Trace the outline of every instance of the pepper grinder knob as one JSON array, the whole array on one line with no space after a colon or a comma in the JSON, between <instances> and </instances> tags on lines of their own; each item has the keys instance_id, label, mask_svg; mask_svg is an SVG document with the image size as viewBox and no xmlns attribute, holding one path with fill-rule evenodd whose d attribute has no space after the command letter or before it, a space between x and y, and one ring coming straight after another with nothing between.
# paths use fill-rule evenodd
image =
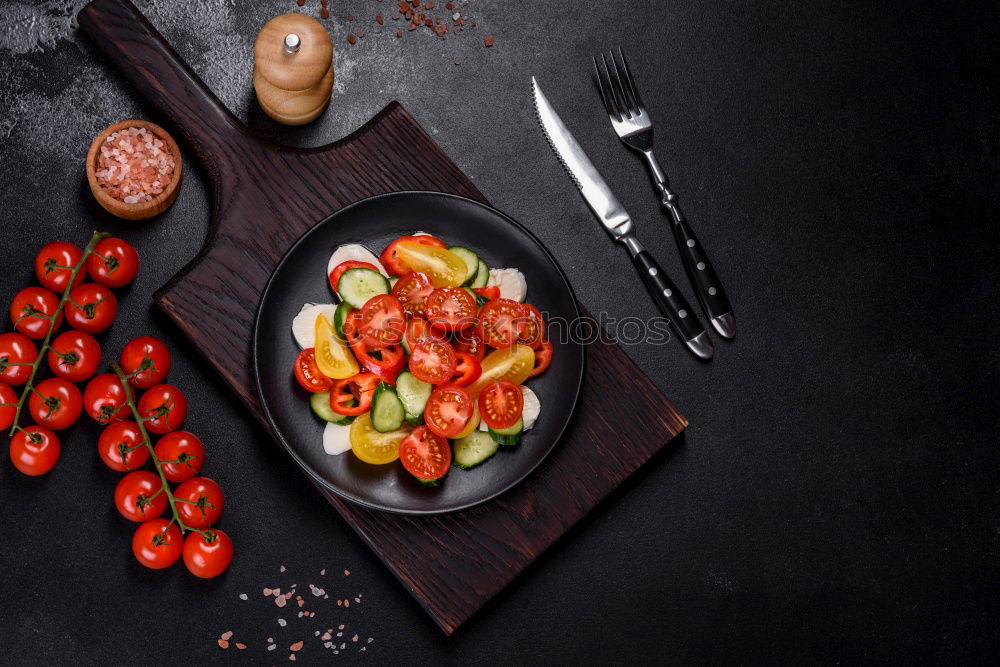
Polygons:
<instances>
[{"instance_id":1,"label":"pepper grinder knob","mask_svg":"<svg viewBox=\"0 0 1000 667\"><path fill-rule=\"evenodd\" d=\"M310 122L319 116L327 107L332 91L334 76L332 61L333 48L329 33L323 25L311 17L296 12L273 17L260 30L254 44L253 83L258 101L265 113L278 122L290 125L300 125Z\"/></svg>"},{"instance_id":2,"label":"pepper grinder knob","mask_svg":"<svg viewBox=\"0 0 1000 667\"><path fill-rule=\"evenodd\" d=\"M285 36L284 41L285 51L290 54L294 54L299 51L301 42L299 36L293 33L291 33Z\"/></svg>"}]
</instances>

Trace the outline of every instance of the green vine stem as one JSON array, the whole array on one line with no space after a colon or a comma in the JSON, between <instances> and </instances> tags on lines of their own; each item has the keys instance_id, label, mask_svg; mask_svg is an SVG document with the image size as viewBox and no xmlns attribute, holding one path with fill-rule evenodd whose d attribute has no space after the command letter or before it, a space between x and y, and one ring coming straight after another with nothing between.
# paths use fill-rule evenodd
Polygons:
<instances>
[{"instance_id":1,"label":"green vine stem","mask_svg":"<svg viewBox=\"0 0 1000 667\"><path fill-rule=\"evenodd\" d=\"M173 517L171 523L176 522L182 533L193 531L202 535L210 544L214 539L214 535L209 531L200 530L186 525L181 518L176 506L177 502L191 502L176 499L171 490L163 468L165 462L161 461L157 457L145 424L145 418L139 413L132 388L128 381L129 376L125 374L123 370L117 362L111 362L110 366L117 376L125 391L126 402L130 409L134 420L138 424L142 437L142 443L147 449L151 460L161 480L161 488L152 498L162 492L166 494ZM169 524L164 528L164 534L169 528Z\"/></svg>"},{"instance_id":2,"label":"green vine stem","mask_svg":"<svg viewBox=\"0 0 1000 667\"><path fill-rule=\"evenodd\" d=\"M89 256L94 253L94 248L99 241L110 236L109 233L95 231L83 252L81 259L72 269L68 283L61 296L59 303L55 312L46 318L51 322L47 333L39 349L38 356L32 364L31 372L17 403L13 422L9 435L13 435L22 428L19 424L20 415L25 402L34 389L34 380L38 369L50 348L50 342L56 329L55 323L59 321L67 302L77 276L86 263Z\"/></svg>"}]
</instances>

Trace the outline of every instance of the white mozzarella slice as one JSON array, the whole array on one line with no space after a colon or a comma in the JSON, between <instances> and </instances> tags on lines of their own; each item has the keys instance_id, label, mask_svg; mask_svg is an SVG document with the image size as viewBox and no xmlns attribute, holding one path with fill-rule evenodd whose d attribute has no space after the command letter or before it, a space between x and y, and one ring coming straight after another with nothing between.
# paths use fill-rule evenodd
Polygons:
<instances>
[{"instance_id":1,"label":"white mozzarella slice","mask_svg":"<svg viewBox=\"0 0 1000 667\"><path fill-rule=\"evenodd\" d=\"M322 314L332 321L337 306L333 304L319 304L305 303L293 320L291 328L294 338L301 349L315 347L315 325L317 317Z\"/></svg>"},{"instance_id":2,"label":"white mozzarella slice","mask_svg":"<svg viewBox=\"0 0 1000 667\"><path fill-rule=\"evenodd\" d=\"M487 286L495 286L499 287L502 298L510 299L519 302L524 302L527 291L526 281L524 276L517 268L498 268L496 269L490 269Z\"/></svg>"},{"instance_id":3,"label":"white mozzarella slice","mask_svg":"<svg viewBox=\"0 0 1000 667\"><path fill-rule=\"evenodd\" d=\"M323 444L325 452L330 455L339 455L351 449L350 436L350 425L341 425L328 422L325 427L323 435Z\"/></svg>"},{"instance_id":4,"label":"white mozzarella slice","mask_svg":"<svg viewBox=\"0 0 1000 667\"><path fill-rule=\"evenodd\" d=\"M419 236L423 235L432 236L431 234L423 231L417 231L412 234L414 236Z\"/></svg>"},{"instance_id":5,"label":"white mozzarella slice","mask_svg":"<svg viewBox=\"0 0 1000 667\"><path fill-rule=\"evenodd\" d=\"M353 261L366 262L376 266L382 274L388 277L388 273L380 263L378 257L376 256L363 246L358 244L346 244L338 247L331 256L328 263L327 276L338 265L346 261Z\"/></svg>"},{"instance_id":6,"label":"white mozzarella slice","mask_svg":"<svg viewBox=\"0 0 1000 667\"><path fill-rule=\"evenodd\" d=\"M536 422L540 411L540 401L536 394L529 388L522 385L521 387L523 395L523 411L522 415L524 424L524 431L530 430Z\"/></svg>"}]
</instances>

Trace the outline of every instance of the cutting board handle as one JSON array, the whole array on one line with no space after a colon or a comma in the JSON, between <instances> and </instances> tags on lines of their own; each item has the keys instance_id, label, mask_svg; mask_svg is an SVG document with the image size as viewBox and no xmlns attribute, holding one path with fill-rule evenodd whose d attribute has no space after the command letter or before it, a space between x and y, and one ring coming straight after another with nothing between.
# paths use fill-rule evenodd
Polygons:
<instances>
[{"instance_id":1,"label":"cutting board handle","mask_svg":"<svg viewBox=\"0 0 1000 667\"><path fill-rule=\"evenodd\" d=\"M222 164L232 163L233 146L247 133L241 124L181 58L157 30L129 0L95 0L83 8L78 15L78 23L116 67L145 97L153 106L164 113L177 127L214 178Z\"/></svg>"}]
</instances>

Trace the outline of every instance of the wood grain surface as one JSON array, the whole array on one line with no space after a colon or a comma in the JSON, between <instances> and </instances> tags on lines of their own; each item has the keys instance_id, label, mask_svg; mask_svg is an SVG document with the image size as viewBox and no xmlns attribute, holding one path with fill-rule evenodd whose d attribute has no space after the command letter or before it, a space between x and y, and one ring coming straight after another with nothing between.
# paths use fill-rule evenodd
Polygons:
<instances>
[{"instance_id":1,"label":"wood grain surface","mask_svg":"<svg viewBox=\"0 0 1000 667\"><path fill-rule=\"evenodd\" d=\"M253 385L251 363L251 331L259 295L282 254L306 230L344 205L381 193L410 190L441 191L486 201L480 192L397 102L391 103L363 127L336 143L313 149L288 148L252 137L128 0L96 0L82 10L78 21L110 60L156 108L165 113L206 168L213 190L211 230L202 251L154 296L155 302L198 348L262 423L265 423ZM597 343L587 346L586 374L577 415L554 454L522 484L494 501L462 513L426 518L406 517L361 509L324 492L332 504L396 575L441 628L450 634L634 471L686 426L686 421L617 345Z\"/></svg>"}]
</instances>

